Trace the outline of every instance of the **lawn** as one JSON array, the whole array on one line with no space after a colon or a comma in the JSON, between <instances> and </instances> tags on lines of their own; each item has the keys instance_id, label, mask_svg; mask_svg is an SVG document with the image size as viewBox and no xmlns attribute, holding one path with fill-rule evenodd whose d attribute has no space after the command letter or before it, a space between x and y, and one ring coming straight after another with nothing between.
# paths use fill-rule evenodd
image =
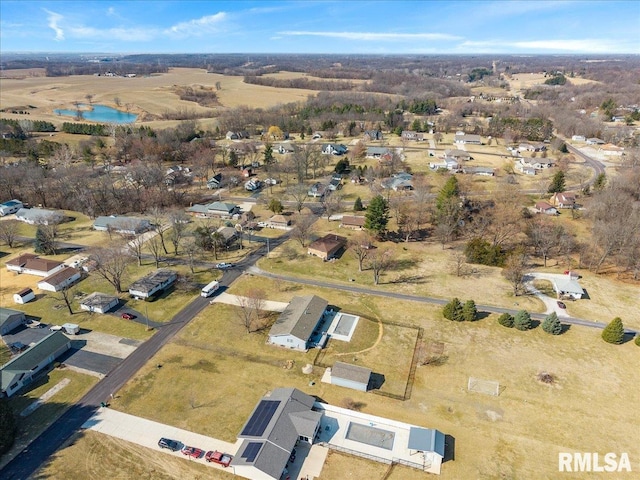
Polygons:
<instances>
[{"instance_id":1,"label":"lawn","mask_svg":"<svg viewBox=\"0 0 640 480\"><path fill-rule=\"evenodd\" d=\"M92 387L97 383L98 379L92 376L77 373L68 369L56 368L45 374L40 375L31 385L29 390L22 394L11 397L9 403L16 416L43 394L59 383L62 379L69 379L70 383L56 393L32 413L25 418L18 417L18 431L14 446L7 454L2 456L0 468L10 460L60 416L64 411L78 400Z\"/></svg>"}]
</instances>

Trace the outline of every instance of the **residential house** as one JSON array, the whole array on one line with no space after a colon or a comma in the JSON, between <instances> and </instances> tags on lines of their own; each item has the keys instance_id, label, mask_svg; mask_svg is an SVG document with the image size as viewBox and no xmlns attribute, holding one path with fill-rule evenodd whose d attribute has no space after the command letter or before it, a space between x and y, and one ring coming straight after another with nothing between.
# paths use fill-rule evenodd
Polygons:
<instances>
[{"instance_id":1,"label":"residential house","mask_svg":"<svg viewBox=\"0 0 640 480\"><path fill-rule=\"evenodd\" d=\"M586 142L586 140L585 136L581 135L574 135L571 137L572 141L579 142Z\"/></svg>"},{"instance_id":2,"label":"residential house","mask_svg":"<svg viewBox=\"0 0 640 480\"><path fill-rule=\"evenodd\" d=\"M342 189L342 183L341 178L335 177L333 178L332 178L327 186L327 189L331 191L335 191L340 189L341 187Z\"/></svg>"},{"instance_id":3,"label":"residential house","mask_svg":"<svg viewBox=\"0 0 640 480\"><path fill-rule=\"evenodd\" d=\"M13 330L26 323L26 318L24 312L8 308L0 307L0 335L5 335L9 333Z\"/></svg>"},{"instance_id":4,"label":"residential house","mask_svg":"<svg viewBox=\"0 0 640 480\"><path fill-rule=\"evenodd\" d=\"M234 243L238 243L240 239L238 232L234 227L222 226L217 229L216 231L220 236L226 248L230 248Z\"/></svg>"},{"instance_id":5,"label":"residential house","mask_svg":"<svg viewBox=\"0 0 640 480\"><path fill-rule=\"evenodd\" d=\"M536 212L541 213L548 215L558 215L558 212L556 208L547 202L543 201L540 201L535 204L535 208Z\"/></svg>"},{"instance_id":6,"label":"residential house","mask_svg":"<svg viewBox=\"0 0 640 480\"><path fill-rule=\"evenodd\" d=\"M457 160L450 158L445 158L442 162L436 163L433 162L429 164L430 169L435 170L442 169L446 169L450 171L457 172L461 169L460 165Z\"/></svg>"},{"instance_id":7,"label":"residential house","mask_svg":"<svg viewBox=\"0 0 640 480\"><path fill-rule=\"evenodd\" d=\"M18 200L14 199L0 204L0 216L4 216L18 212L24 206L22 202Z\"/></svg>"},{"instance_id":8,"label":"residential house","mask_svg":"<svg viewBox=\"0 0 640 480\"><path fill-rule=\"evenodd\" d=\"M81 272L73 267L67 267L45 278L37 283L37 287L41 290L56 292L63 290L81 279Z\"/></svg>"},{"instance_id":9,"label":"residential house","mask_svg":"<svg viewBox=\"0 0 640 480\"><path fill-rule=\"evenodd\" d=\"M291 224L291 220L283 215L277 214L271 217L266 223L268 227L272 228L283 229L288 229Z\"/></svg>"},{"instance_id":10,"label":"residential house","mask_svg":"<svg viewBox=\"0 0 640 480\"><path fill-rule=\"evenodd\" d=\"M563 278L553 281L554 290L556 291L558 298L566 298L576 300L580 299L584 296L584 291L577 280L568 275L566 278Z\"/></svg>"},{"instance_id":11,"label":"residential house","mask_svg":"<svg viewBox=\"0 0 640 480\"><path fill-rule=\"evenodd\" d=\"M533 167L532 166L528 166L527 164L519 162L515 164L515 170L520 172L526 175L533 176L537 175L537 170Z\"/></svg>"},{"instance_id":12,"label":"residential house","mask_svg":"<svg viewBox=\"0 0 640 480\"><path fill-rule=\"evenodd\" d=\"M44 277L50 276L66 267L66 266L63 262L42 258L36 255L28 253L24 253L15 258L5 263L7 270L19 273L24 273Z\"/></svg>"},{"instance_id":13,"label":"residential house","mask_svg":"<svg viewBox=\"0 0 640 480\"><path fill-rule=\"evenodd\" d=\"M330 371L330 383L332 384L365 392L369 389L369 384L372 371L368 368L360 366L349 364L342 362L335 362Z\"/></svg>"},{"instance_id":14,"label":"residential house","mask_svg":"<svg viewBox=\"0 0 640 480\"><path fill-rule=\"evenodd\" d=\"M327 190L327 186L322 184L318 182L317 182L310 186L310 187L307 193L309 197L310 196L315 198L318 197L322 198L325 194Z\"/></svg>"},{"instance_id":15,"label":"residential house","mask_svg":"<svg viewBox=\"0 0 640 480\"><path fill-rule=\"evenodd\" d=\"M274 345L280 346L300 351L307 351L311 346L310 341L315 332L317 336L323 332L318 332L318 326L325 318L325 313L328 305L327 301L315 295L295 296L283 311L270 329L268 342Z\"/></svg>"},{"instance_id":16,"label":"residential house","mask_svg":"<svg viewBox=\"0 0 640 480\"><path fill-rule=\"evenodd\" d=\"M106 294L98 292L94 292L83 299L80 303L80 307L82 310L104 314L119 304L119 298L116 296Z\"/></svg>"},{"instance_id":17,"label":"residential house","mask_svg":"<svg viewBox=\"0 0 640 480\"><path fill-rule=\"evenodd\" d=\"M424 139L424 133L422 133L414 131L403 131L401 134L401 138L405 140L419 141L423 141Z\"/></svg>"},{"instance_id":18,"label":"residential house","mask_svg":"<svg viewBox=\"0 0 640 480\"><path fill-rule=\"evenodd\" d=\"M495 169L488 167L483 167L480 166L476 167L463 167L462 170L463 173L468 174L486 176L495 176Z\"/></svg>"},{"instance_id":19,"label":"residential house","mask_svg":"<svg viewBox=\"0 0 640 480\"><path fill-rule=\"evenodd\" d=\"M95 219L93 226L94 229L98 231L104 231L127 235L136 235L145 232L151 228L151 224L149 220L135 217L120 216L112 215L110 216L100 216Z\"/></svg>"},{"instance_id":20,"label":"residential house","mask_svg":"<svg viewBox=\"0 0 640 480\"><path fill-rule=\"evenodd\" d=\"M385 147L381 147L369 146L371 147L367 147L366 153L366 157L368 158L372 158L379 159L386 155L391 153L390 149Z\"/></svg>"},{"instance_id":21,"label":"residential house","mask_svg":"<svg viewBox=\"0 0 640 480\"><path fill-rule=\"evenodd\" d=\"M366 141L370 141L383 140L383 135L381 131L379 130L366 130L364 133L364 140Z\"/></svg>"},{"instance_id":22,"label":"residential house","mask_svg":"<svg viewBox=\"0 0 640 480\"><path fill-rule=\"evenodd\" d=\"M35 299L35 294L31 288L25 288L20 291L14 294L13 297L14 303L21 304L25 304Z\"/></svg>"},{"instance_id":23,"label":"residential house","mask_svg":"<svg viewBox=\"0 0 640 480\"><path fill-rule=\"evenodd\" d=\"M36 375L54 362L59 357L69 349L71 344L70 339L60 331L56 331L45 337L41 340L19 355L13 358L0 368L0 393L9 397L13 395L23 387L31 383Z\"/></svg>"},{"instance_id":24,"label":"residential house","mask_svg":"<svg viewBox=\"0 0 640 480\"><path fill-rule=\"evenodd\" d=\"M525 143L521 143L518 148L520 152L524 151L535 152L542 152L547 150L547 146L542 143L534 144Z\"/></svg>"},{"instance_id":25,"label":"residential house","mask_svg":"<svg viewBox=\"0 0 640 480\"><path fill-rule=\"evenodd\" d=\"M590 138L587 138L586 142L588 146L589 145L602 145L606 143L604 140L594 137Z\"/></svg>"},{"instance_id":26,"label":"residential house","mask_svg":"<svg viewBox=\"0 0 640 480\"><path fill-rule=\"evenodd\" d=\"M455 144L470 144L481 145L482 143L480 135L472 134L465 134L461 132L458 132L455 134L454 141Z\"/></svg>"},{"instance_id":27,"label":"residential house","mask_svg":"<svg viewBox=\"0 0 640 480\"><path fill-rule=\"evenodd\" d=\"M327 155L334 155L338 156L346 154L348 150L346 146L342 144L336 144L333 143L329 144L323 144L321 148L321 153Z\"/></svg>"},{"instance_id":28,"label":"residential house","mask_svg":"<svg viewBox=\"0 0 640 480\"><path fill-rule=\"evenodd\" d=\"M253 175L253 171L252 167L247 167L243 168L241 173L242 175L242 177L247 178L251 177Z\"/></svg>"},{"instance_id":29,"label":"residential house","mask_svg":"<svg viewBox=\"0 0 640 480\"><path fill-rule=\"evenodd\" d=\"M600 146L598 150L604 155L607 156L622 156L624 152L624 148L608 143L610 144L605 144Z\"/></svg>"},{"instance_id":30,"label":"residential house","mask_svg":"<svg viewBox=\"0 0 640 480\"><path fill-rule=\"evenodd\" d=\"M15 215L16 219L32 225L39 224L45 225L61 223L64 218L64 214L60 211L51 210L39 208L20 208Z\"/></svg>"},{"instance_id":31,"label":"residential house","mask_svg":"<svg viewBox=\"0 0 640 480\"><path fill-rule=\"evenodd\" d=\"M256 179L252 179L245 182L244 186L245 190L250 191L254 191L258 190L264 186L264 182L260 180Z\"/></svg>"},{"instance_id":32,"label":"residential house","mask_svg":"<svg viewBox=\"0 0 640 480\"><path fill-rule=\"evenodd\" d=\"M467 152L463 150L455 149L446 149L445 152L445 158L449 158L457 161L458 162L465 161L469 161L472 159L471 155Z\"/></svg>"},{"instance_id":33,"label":"residential house","mask_svg":"<svg viewBox=\"0 0 640 480\"><path fill-rule=\"evenodd\" d=\"M541 170L547 168L549 168L554 164L546 159L542 158L539 159L537 158L519 157L518 162L523 166L531 167L537 170Z\"/></svg>"},{"instance_id":34,"label":"residential house","mask_svg":"<svg viewBox=\"0 0 640 480\"><path fill-rule=\"evenodd\" d=\"M210 189L217 189L221 188L222 184L222 181L223 177L221 173L218 173L210 178L207 182L207 188Z\"/></svg>"},{"instance_id":35,"label":"residential house","mask_svg":"<svg viewBox=\"0 0 640 480\"><path fill-rule=\"evenodd\" d=\"M234 474L254 480L279 480L287 478L287 467L296 444L301 441L312 444L318 433L323 413L313 410L315 399L299 390L292 388L277 388L262 398L241 430L238 438L241 443L231 463Z\"/></svg>"},{"instance_id":36,"label":"residential house","mask_svg":"<svg viewBox=\"0 0 640 480\"><path fill-rule=\"evenodd\" d=\"M365 224L365 220L366 220L364 216L360 216L344 215L341 220L340 227L353 230L362 230Z\"/></svg>"},{"instance_id":37,"label":"residential house","mask_svg":"<svg viewBox=\"0 0 640 480\"><path fill-rule=\"evenodd\" d=\"M136 299L146 299L150 298L157 293L167 289L174 284L177 279L177 272L167 269L158 269L133 283L129 288L129 294Z\"/></svg>"},{"instance_id":38,"label":"residential house","mask_svg":"<svg viewBox=\"0 0 640 480\"><path fill-rule=\"evenodd\" d=\"M408 173L402 172L403 173L394 174L391 178L383 179L380 183L381 187L387 189L391 189L395 191L407 191L413 189L412 179L412 175Z\"/></svg>"},{"instance_id":39,"label":"residential house","mask_svg":"<svg viewBox=\"0 0 640 480\"><path fill-rule=\"evenodd\" d=\"M283 143L278 145L276 151L281 154L285 155L286 154L292 154L296 152L297 151L296 146L290 143Z\"/></svg>"},{"instance_id":40,"label":"residential house","mask_svg":"<svg viewBox=\"0 0 640 480\"><path fill-rule=\"evenodd\" d=\"M215 217L216 218L231 218L235 215L240 213L240 209L238 205L224 202L214 202L204 205L200 204L196 204L187 209L187 212L201 218Z\"/></svg>"},{"instance_id":41,"label":"residential house","mask_svg":"<svg viewBox=\"0 0 640 480\"><path fill-rule=\"evenodd\" d=\"M557 193L554 193L550 199L550 203L554 206L558 208L568 208L572 209L575 208L576 198L575 194L567 192L561 192Z\"/></svg>"},{"instance_id":42,"label":"residential house","mask_svg":"<svg viewBox=\"0 0 640 480\"><path fill-rule=\"evenodd\" d=\"M226 134L225 138L228 140L236 140L240 139L240 137L237 132L229 131Z\"/></svg>"},{"instance_id":43,"label":"residential house","mask_svg":"<svg viewBox=\"0 0 640 480\"><path fill-rule=\"evenodd\" d=\"M347 243L347 238L333 234L328 234L323 237L316 240L308 246L308 254L319 257L326 261L334 258L339 251L345 247Z\"/></svg>"}]
</instances>

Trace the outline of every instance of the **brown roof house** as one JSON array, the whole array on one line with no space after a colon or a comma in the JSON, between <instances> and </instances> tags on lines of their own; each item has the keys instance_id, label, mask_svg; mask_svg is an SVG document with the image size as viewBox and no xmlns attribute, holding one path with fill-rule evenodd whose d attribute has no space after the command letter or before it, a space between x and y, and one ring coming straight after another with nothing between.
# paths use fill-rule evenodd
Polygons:
<instances>
[{"instance_id":1,"label":"brown roof house","mask_svg":"<svg viewBox=\"0 0 640 480\"><path fill-rule=\"evenodd\" d=\"M63 290L79 280L81 277L81 272L75 268L67 267L45 278L37 283L38 288L41 290L56 292Z\"/></svg>"},{"instance_id":2,"label":"brown roof house","mask_svg":"<svg viewBox=\"0 0 640 480\"><path fill-rule=\"evenodd\" d=\"M540 201L535 204L535 208L536 212L541 213L543 213L549 215L557 215L558 213L557 209L553 206L547 202L543 201Z\"/></svg>"},{"instance_id":3,"label":"brown roof house","mask_svg":"<svg viewBox=\"0 0 640 480\"><path fill-rule=\"evenodd\" d=\"M574 208L575 206L576 198L575 194L566 192L561 192L557 193L554 193L550 200L551 204L558 208Z\"/></svg>"},{"instance_id":4,"label":"brown roof house","mask_svg":"<svg viewBox=\"0 0 640 480\"><path fill-rule=\"evenodd\" d=\"M5 263L7 270L19 273L23 273L46 277L50 276L66 267L66 265L62 262L46 259L30 253L25 253Z\"/></svg>"},{"instance_id":5,"label":"brown roof house","mask_svg":"<svg viewBox=\"0 0 640 480\"><path fill-rule=\"evenodd\" d=\"M335 257L340 250L346 246L347 242L347 238L333 234L328 234L323 237L311 243L308 248L308 254L316 256L321 258L325 261Z\"/></svg>"},{"instance_id":6,"label":"brown roof house","mask_svg":"<svg viewBox=\"0 0 640 480\"><path fill-rule=\"evenodd\" d=\"M287 229L291 224L291 220L285 216L281 214L276 214L271 217L266 223L268 227L272 228L283 229Z\"/></svg>"},{"instance_id":7,"label":"brown roof house","mask_svg":"<svg viewBox=\"0 0 640 480\"><path fill-rule=\"evenodd\" d=\"M365 220L365 216L361 216L343 215L340 226L341 228L345 228L353 230L361 230L364 228Z\"/></svg>"}]
</instances>

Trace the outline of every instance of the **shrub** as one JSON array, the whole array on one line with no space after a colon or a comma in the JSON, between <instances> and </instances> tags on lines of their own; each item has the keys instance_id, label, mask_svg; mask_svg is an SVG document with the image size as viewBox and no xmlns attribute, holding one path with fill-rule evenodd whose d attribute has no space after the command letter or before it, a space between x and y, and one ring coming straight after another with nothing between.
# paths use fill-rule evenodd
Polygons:
<instances>
[{"instance_id":1,"label":"shrub","mask_svg":"<svg viewBox=\"0 0 640 480\"><path fill-rule=\"evenodd\" d=\"M462 314L464 321L475 321L477 317L477 308L474 300L467 300L463 306L462 310Z\"/></svg>"},{"instance_id":2,"label":"shrub","mask_svg":"<svg viewBox=\"0 0 640 480\"><path fill-rule=\"evenodd\" d=\"M635 336L635 344L638 346L640 346L640 334L639 334Z\"/></svg>"},{"instance_id":3,"label":"shrub","mask_svg":"<svg viewBox=\"0 0 640 480\"><path fill-rule=\"evenodd\" d=\"M554 335L560 335L562 332L562 325L556 313L554 312L546 316L542 324L542 329L547 333Z\"/></svg>"},{"instance_id":4,"label":"shrub","mask_svg":"<svg viewBox=\"0 0 640 480\"><path fill-rule=\"evenodd\" d=\"M498 319L498 323L503 326L508 328L512 328L514 325L514 317L508 313L503 313Z\"/></svg>"},{"instance_id":5,"label":"shrub","mask_svg":"<svg viewBox=\"0 0 640 480\"><path fill-rule=\"evenodd\" d=\"M363 206L362 201L360 197L357 197L354 203L354 205L353 210L356 212L365 210Z\"/></svg>"},{"instance_id":6,"label":"shrub","mask_svg":"<svg viewBox=\"0 0 640 480\"><path fill-rule=\"evenodd\" d=\"M624 339L624 329L623 324L620 318L616 317L606 326L602 332L602 339L608 343L615 344L621 344Z\"/></svg>"},{"instance_id":7,"label":"shrub","mask_svg":"<svg viewBox=\"0 0 640 480\"><path fill-rule=\"evenodd\" d=\"M480 238L474 238L467 243L464 251L467 261L467 262L491 266L503 266L506 256L500 245L493 246L488 242Z\"/></svg>"},{"instance_id":8,"label":"shrub","mask_svg":"<svg viewBox=\"0 0 640 480\"><path fill-rule=\"evenodd\" d=\"M444 306L443 310L443 314L444 318L454 321L464 321L463 311L463 307L461 303L458 298L454 298L453 300Z\"/></svg>"},{"instance_id":9,"label":"shrub","mask_svg":"<svg viewBox=\"0 0 640 480\"><path fill-rule=\"evenodd\" d=\"M521 310L514 316L514 326L517 330L524 331L528 330L532 328L530 314L525 310Z\"/></svg>"}]
</instances>

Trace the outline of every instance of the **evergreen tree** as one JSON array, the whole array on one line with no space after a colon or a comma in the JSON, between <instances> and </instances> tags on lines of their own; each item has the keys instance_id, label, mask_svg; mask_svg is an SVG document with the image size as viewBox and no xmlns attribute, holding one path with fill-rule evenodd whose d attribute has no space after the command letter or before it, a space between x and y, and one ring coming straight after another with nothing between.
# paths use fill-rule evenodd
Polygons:
<instances>
[{"instance_id":1,"label":"evergreen tree","mask_svg":"<svg viewBox=\"0 0 640 480\"><path fill-rule=\"evenodd\" d=\"M36 232L34 243L34 247L35 253L50 254L55 254L55 241L45 230L46 226L42 225L38 225Z\"/></svg>"},{"instance_id":2,"label":"evergreen tree","mask_svg":"<svg viewBox=\"0 0 640 480\"><path fill-rule=\"evenodd\" d=\"M232 150L229 155L229 165L233 167L237 166L238 162L238 156L236 152Z\"/></svg>"},{"instance_id":3,"label":"evergreen tree","mask_svg":"<svg viewBox=\"0 0 640 480\"><path fill-rule=\"evenodd\" d=\"M455 176L450 176L449 178L438 194L436 201L436 206L438 211L442 211L445 207L449 199L457 197L460 195L458 181Z\"/></svg>"},{"instance_id":4,"label":"evergreen tree","mask_svg":"<svg viewBox=\"0 0 640 480\"><path fill-rule=\"evenodd\" d=\"M463 306L458 298L454 298L447 304L443 308L443 314L444 318L454 321L464 321Z\"/></svg>"},{"instance_id":5,"label":"evergreen tree","mask_svg":"<svg viewBox=\"0 0 640 480\"><path fill-rule=\"evenodd\" d=\"M361 198L359 197L357 197L354 203L354 207L353 208L354 212L356 212L363 211L364 209Z\"/></svg>"},{"instance_id":6,"label":"evergreen tree","mask_svg":"<svg viewBox=\"0 0 640 480\"><path fill-rule=\"evenodd\" d=\"M525 331L531 329L532 327L530 314L525 310L520 310L515 316L513 326L518 330Z\"/></svg>"},{"instance_id":7,"label":"evergreen tree","mask_svg":"<svg viewBox=\"0 0 640 480\"><path fill-rule=\"evenodd\" d=\"M624 339L624 329L623 324L620 318L616 317L608 324L602 332L602 339L608 343L615 344L621 344Z\"/></svg>"},{"instance_id":8,"label":"evergreen tree","mask_svg":"<svg viewBox=\"0 0 640 480\"><path fill-rule=\"evenodd\" d=\"M546 316L542 324L542 329L547 333L554 335L560 335L562 332L562 325L555 311L549 315Z\"/></svg>"},{"instance_id":9,"label":"evergreen tree","mask_svg":"<svg viewBox=\"0 0 640 480\"><path fill-rule=\"evenodd\" d=\"M264 163L265 165L269 165L273 163L274 162L273 149L272 145L268 142L265 146L264 153Z\"/></svg>"},{"instance_id":10,"label":"evergreen tree","mask_svg":"<svg viewBox=\"0 0 640 480\"><path fill-rule=\"evenodd\" d=\"M6 398L0 397L0 456L11 448L14 442L17 425L15 417L11 408Z\"/></svg>"},{"instance_id":11,"label":"evergreen tree","mask_svg":"<svg viewBox=\"0 0 640 480\"><path fill-rule=\"evenodd\" d=\"M389 208L388 203L380 194L371 200L366 210L364 228L374 234L378 237L382 237L386 232L389 216Z\"/></svg>"},{"instance_id":12,"label":"evergreen tree","mask_svg":"<svg viewBox=\"0 0 640 480\"><path fill-rule=\"evenodd\" d=\"M512 328L514 325L514 320L513 316L508 313L503 313L498 319L498 323L503 326L508 328Z\"/></svg>"},{"instance_id":13,"label":"evergreen tree","mask_svg":"<svg viewBox=\"0 0 640 480\"><path fill-rule=\"evenodd\" d=\"M467 300L463 306L462 314L464 321L475 321L477 317L477 308L475 303L473 299Z\"/></svg>"},{"instance_id":14,"label":"evergreen tree","mask_svg":"<svg viewBox=\"0 0 640 480\"><path fill-rule=\"evenodd\" d=\"M275 214L281 214L284 209L282 204L280 200L275 198L271 198L268 205L268 209L274 213Z\"/></svg>"},{"instance_id":15,"label":"evergreen tree","mask_svg":"<svg viewBox=\"0 0 640 480\"><path fill-rule=\"evenodd\" d=\"M606 175L604 172L597 175L595 181L594 179L593 188L596 191L601 191L605 187L607 182Z\"/></svg>"},{"instance_id":16,"label":"evergreen tree","mask_svg":"<svg viewBox=\"0 0 640 480\"><path fill-rule=\"evenodd\" d=\"M548 189L548 193L559 193L565 191L565 173L560 169L553 177L550 185Z\"/></svg>"}]
</instances>

